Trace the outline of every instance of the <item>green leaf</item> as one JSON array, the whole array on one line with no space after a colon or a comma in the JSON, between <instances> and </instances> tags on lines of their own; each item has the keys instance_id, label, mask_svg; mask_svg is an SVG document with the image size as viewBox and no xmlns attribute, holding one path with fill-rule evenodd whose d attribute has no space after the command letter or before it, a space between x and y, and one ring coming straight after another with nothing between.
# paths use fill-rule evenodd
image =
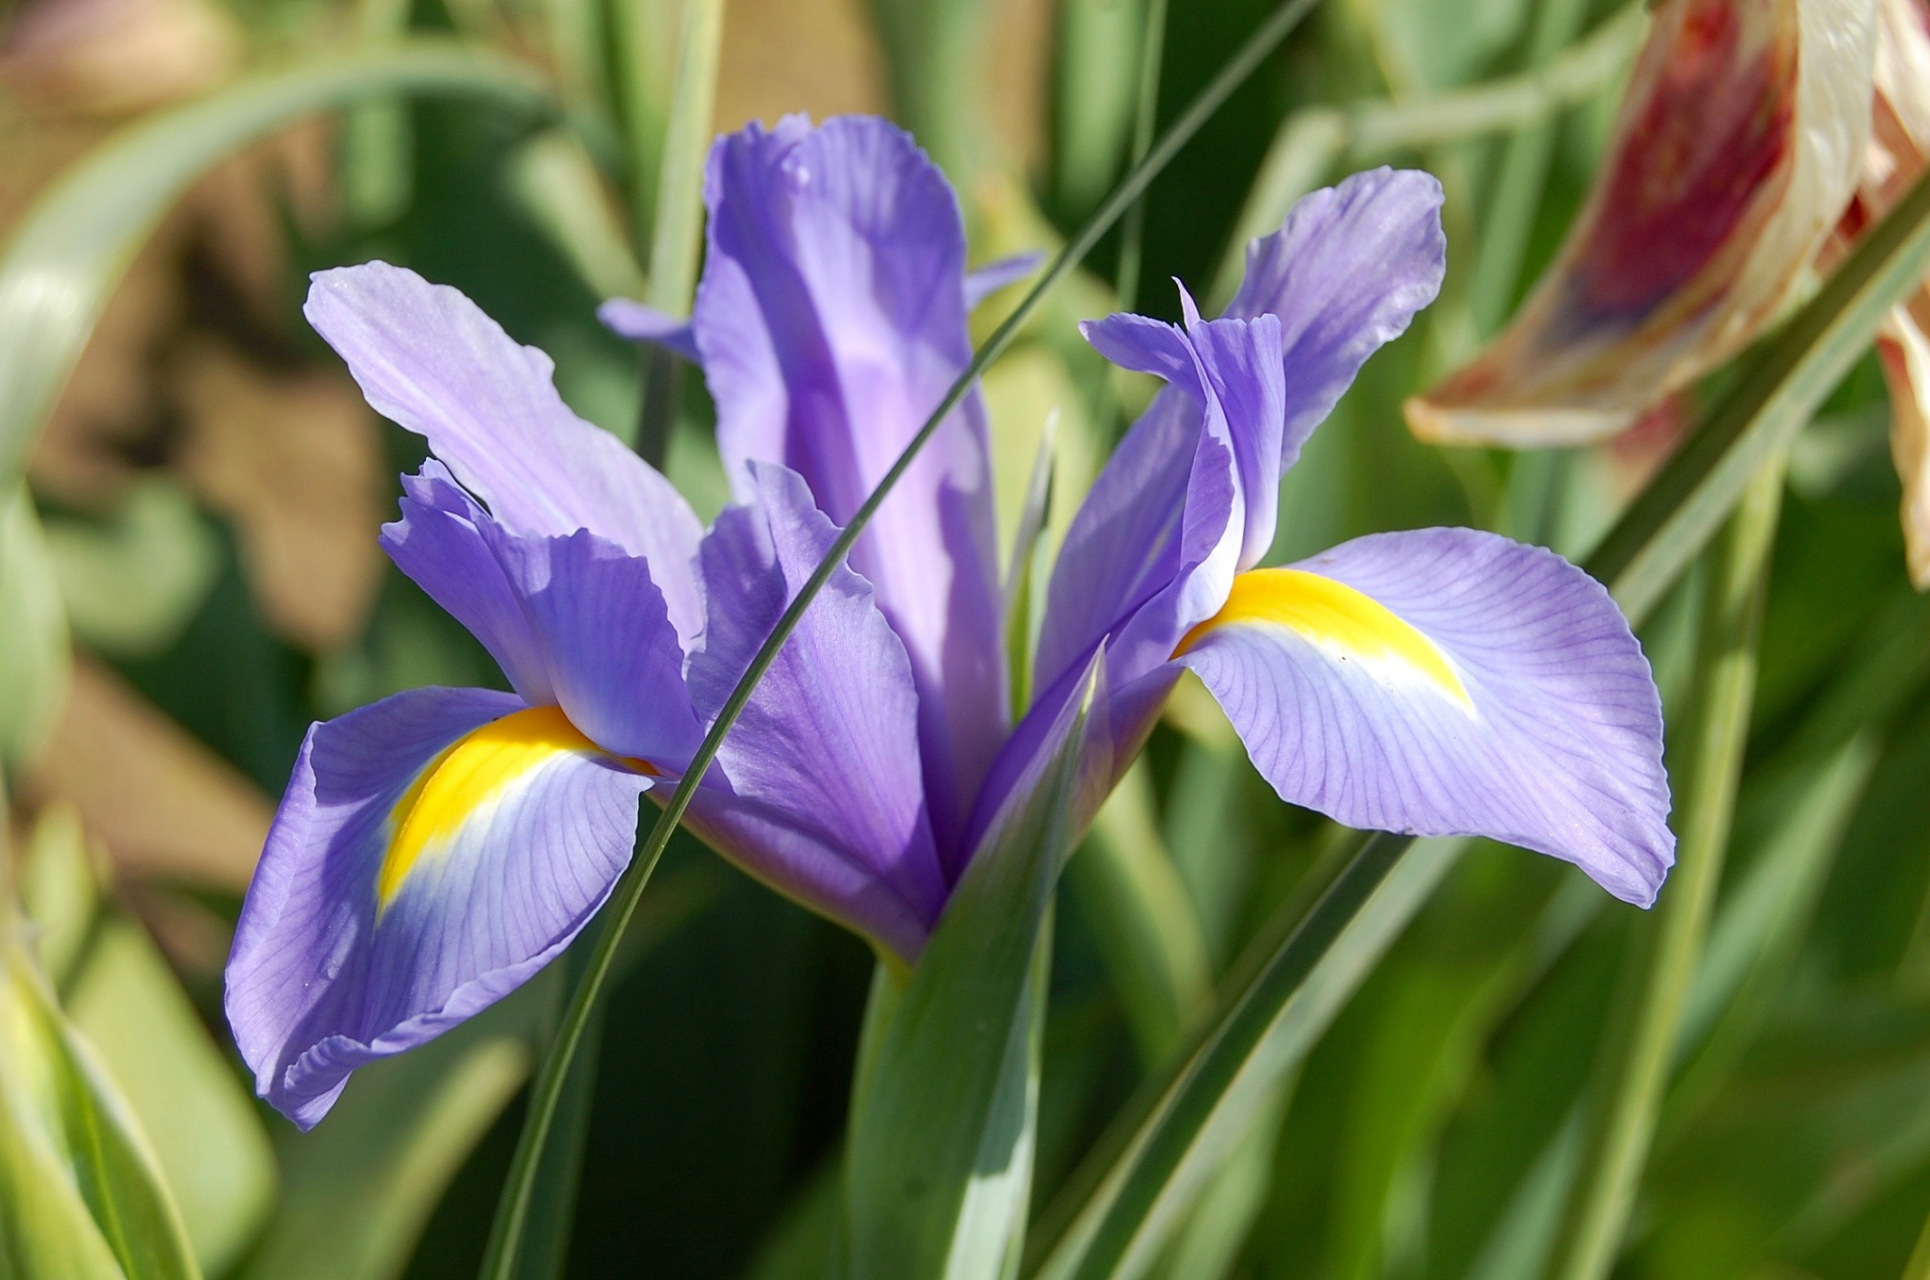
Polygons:
<instances>
[{"instance_id":1,"label":"green leaf","mask_svg":"<svg viewBox=\"0 0 1930 1280\"><path fill-rule=\"evenodd\" d=\"M79 812L70 804L55 801L43 807L26 839L18 870L20 897L35 932L34 943L39 963L57 989L66 985L70 972L85 950L94 926L100 894Z\"/></svg>"},{"instance_id":2,"label":"green leaf","mask_svg":"<svg viewBox=\"0 0 1930 1280\"><path fill-rule=\"evenodd\" d=\"M174 644L215 587L223 565L221 544L184 489L170 478L150 477L135 484L104 521L51 517L43 521L47 550L71 627L83 642L101 651L130 656L153 654Z\"/></svg>"},{"instance_id":3,"label":"green leaf","mask_svg":"<svg viewBox=\"0 0 1930 1280\"><path fill-rule=\"evenodd\" d=\"M68 1011L114 1076L151 1143L203 1272L224 1273L263 1225L274 1202L279 1173L267 1133L247 1091L209 1035L162 956L137 923L118 915L101 924L69 989Z\"/></svg>"},{"instance_id":4,"label":"green leaf","mask_svg":"<svg viewBox=\"0 0 1930 1280\"><path fill-rule=\"evenodd\" d=\"M857 1280L939 1277L961 1280L1012 1274L1022 1243L1030 1180L1049 945L1048 907L1085 807L1090 779L1111 766L1092 745L1109 741L1103 729L1089 738L1086 727L1101 677L1103 653L1088 668L1083 684L976 854L883 1028L869 1027L852 1122L847 1169L848 1273Z\"/></svg>"},{"instance_id":5,"label":"green leaf","mask_svg":"<svg viewBox=\"0 0 1930 1280\"><path fill-rule=\"evenodd\" d=\"M537 72L506 57L435 41L409 41L379 50L321 57L259 76L189 104L143 118L100 145L45 192L19 226L0 261L0 387L0 485L17 475L116 282L162 216L191 183L224 157L313 112L410 93L471 94L530 111L546 110L550 100Z\"/></svg>"},{"instance_id":6,"label":"green leaf","mask_svg":"<svg viewBox=\"0 0 1930 1280\"><path fill-rule=\"evenodd\" d=\"M991 6L988 0L869 0L869 7L885 53L894 117L902 121L961 191L968 189L987 148L979 130L986 115L981 70Z\"/></svg>"},{"instance_id":7,"label":"green leaf","mask_svg":"<svg viewBox=\"0 0 1930 1280\"><path fill-rule=\"evenodd\" d=\"M540 132L516 149L505 168L509 195L574 268L582 281L599 297L641 297L646 287L644 273L629 243L622 213L616 206L595 163L579 138L562 129Z\"/></svg>"},{"instance_id":8,"label":"green leaf","mask_svg":"<svg viewBox=\"0 0 1930 1280\"><path fill-rule=\"evenodd\" d=\"M550 986L540 979L490 1010L418 1050L363 1067L322 1126L304 1135L278 1127L284 1193L275 1218L243 1274L251 1280L395 1280L408 1264L424 1225L457 1171L529 1075L529 1038Z\"/></svg>"},{"instance_id":9,"label":"green leaf","mask_svg":"<svg viewBox=\"0 0 1930 1280\"><path fill-rule=\"evenodd\" d=\"M1018 508L1017 523L1012 536L1004 586L1005 636L1013 722L1017 723L1031 704L1032 657L1041 610L1035 604L1049 573L1044 535L1053 497L1058 413L1056 408L1046 413L1033 466Z\"/></svg>"},{"instance_id":10,"label":"green leaf","mask_svg":"<svg viewBox=\"0 0 1930 1280\"><path fill-rule=\"evenodd\" d=\"M1144 1064L1155 1067L1174 1051L1207 1007L1211 987L1205 943L1188 893L1158 832L1149 766L1142 759L1128 770L1095 819L1093 827L1067 870L1067 880L1105 960Z\"/></svg>"},{"instance_id":11,"label":"green leaf","mask_svg":"<svg viewBox=\"0 0 1930 1280\"><path fill-rule=\"evenodd\" d=\"M1699 966L1728 843L1754 693L1757 641L1783 487L1782 453L1755 477L1715 556L1704 605L1696 698L1683 739L1688 760L1677 763L1679 857L1655 912L1641 921L1635 936L1640 962L1630 974L1633 1017L1625 1033L1610 1036L1602 1050L1599 1075L1589 1100L1578 1183L1568 1203L1560 1245L1549 1273L1567 1280L1605 1280L1619 1255L1626 1225L1650 1148L1692 983Z\"/></svg>"},{"instance_id":12,"label":"green leaf","mask_svg":"<svg viewBox=\"0 0 1930 1280\"><path fill-rule=\"evenodd\" d=\"M1176 1222L1270 1104L1281 1081L1305 1056L1457 859L1466 841L1370 836L1328 890L1288 935L1262 934L1251 953L1264 958L1227 984L1233 994L1219 1019L1171 1074L1155 1081L1071 1185L1073 1212L1053 1214L1060 1226L1036 1274L1054 1280L1140 1274L1156 1257Z\"/></svg>"},{"instance_id":13,"label":"green leaf","mask_svg":"<svg viewBox=\"0 0 1930 1280\"><path fill-rule=\"evenodd\" d=\"M684 0L674 85L669 114L663 130L651 228L647 302L666 314L685 315L692 309L703 240L705 172L712 136L725 10L724 0ZM662 467L681 407L685 362L653 343L642 352L643 390L637 450L649 462Z\"/></svg>"},{"instance_id":14,"label":"green leaf","mask_svg":"<svg viewBox=\"0 0 1930 1280\"><path fill-rule=\"evenodd\" d=\"M183 1225L133 1113L93 1051L59 1012L46 981L20 941L21 924L9 904L0 910L0 1068L0 1276L160 1280L197 1280L200 1275Z\"/></svg>"},{"instance_id":15,"label":"green leaf","mask_svg":"<svg viewBox=\"0 0 1930 1280\"><path fill-rule=\"evenodd\" d=\"M1134 80L1120 71L1139 64L1144 22L1145 0L1067 0L1059 6L1056 77L1054 83L1054 199L1062 218L1081 219L1102 199L1121 169L1134 123L1137 94Z\"/></svg>"},{"instance_id":16,"label":"green leaf","mask_svg":"<svg viewBox=\"0 0 1930 1280\"><path fill-rule=\"evenodd\" d=\"M71 669L69 633L52 562L34 507L23 486L15 485L0 502L0 761L17 766L33 755L52 729L63 703ZM0 420L14 396L0 397ZM0 371L4 371L7 355L0 350Z\"/></svg>"}]
</instances>

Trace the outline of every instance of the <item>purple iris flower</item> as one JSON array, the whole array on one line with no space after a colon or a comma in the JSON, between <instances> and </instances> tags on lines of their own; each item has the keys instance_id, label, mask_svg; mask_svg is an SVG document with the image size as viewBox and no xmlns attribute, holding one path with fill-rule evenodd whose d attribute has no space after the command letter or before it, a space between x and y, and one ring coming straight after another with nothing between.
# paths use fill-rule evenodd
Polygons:
<instances>
[{"instance_id":1,"label":"purple iris flower","mask_svg":"<svg viewBox=\"0 0 1930 1280\"><path fill-rule=\"evenodd\" d=\"M262 1095L304 1128L320 1120L357 1066L420 1044L499 999L560 953L602 904L632 854L639 797L678 778L751 656L836 535L969 360L968 307L1002 276L968 275L959 209L946 181L903 132L877 119L793 120L721 138L709 159L707 267L688 323L612 302L606 322L700 362L718 409L718 440L737 498L707 532L662 475L563 406L542 353L517 345L461 294L380 262L317 274L305 311L382 414L427 437L433 458L413 477L382 542L399 567L485 644L515 692L421 688L311 728L245 904L228 970L227 1014ZM1438 529L1364 537L1289 568L1256 568L1273 538L1278 481L1368 357L1435 296L1444 265L1439 186L1426 174L1375 170L1309 197L1249 252L1247 280L1225 317L1175 326L1121 314L1085 328L1107 357L1168 384L1112 457L1070 526L1051 581L1035 665L1039 697L1010 725L987 432L976 395L945 422L790 638L695 794L687 823L726 858L905 961L916 960L982 834L1009 801L1084 673L1103 648L1103 694L1089 744L1102 779L1124 771L1183 669L1200 675L1281 797L1361 828L1491 836L1575 862L1617 897L1647 905L1673 860L1658 699L1645 658L1603 588L1552 553L1470 530Z\"/></svg>"}]
</instances>

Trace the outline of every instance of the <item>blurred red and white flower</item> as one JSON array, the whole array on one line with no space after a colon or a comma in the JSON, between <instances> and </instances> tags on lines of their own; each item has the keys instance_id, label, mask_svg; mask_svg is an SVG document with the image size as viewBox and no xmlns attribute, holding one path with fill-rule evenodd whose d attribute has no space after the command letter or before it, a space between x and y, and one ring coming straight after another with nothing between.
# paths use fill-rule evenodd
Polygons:
<instances>
[{"instance_id":1,"label":"blurred red and white flower","mask_svg":"<svg viewBox=\"0 0 1930 1280\"><path fill-rule=\"evenodd\" d=\"M1410 424L1424 440L1530 447L1602 441L1631 425L1655 402L1731 357L1781 312L1829 240L1858 183L1869 130L1875 22L1873 0L1666 0L1657 9L1597 181L1560 254L1509 326L1485 351L1406 407Z\"/></svg>"}]
</instances>

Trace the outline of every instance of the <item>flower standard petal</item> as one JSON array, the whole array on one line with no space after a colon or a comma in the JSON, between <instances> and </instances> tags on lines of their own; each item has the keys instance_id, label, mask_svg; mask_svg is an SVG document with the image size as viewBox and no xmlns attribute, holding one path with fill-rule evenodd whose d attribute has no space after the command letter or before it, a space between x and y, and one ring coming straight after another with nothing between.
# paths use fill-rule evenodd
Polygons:
<instances>
[{"instance_id":1,"label":"flower standard petal","mask_svg":"<svg viewBox=\"0 0 1930 1280\"><path fill-rule=\"evenodd\" d=\"M776 887L910 960L915 958L949 891L925 809L916 698L906 647L884 619L865 580L845 567L830 579L761 681L717 757L721 780L709 778L693 799L687 821L719 851ZM688 674L693 702L705 723L715 717L756 650L836 537L836 529L815 505L801 478L780 466L752 463L748 475L756 500L723 512L705 543L701 559L711 611L704 649L691 658Z\"/></svg>"},{"instance_id":2,"label":"flower standard petal","mask_svg":"<svg viewBox=\"0 0 1930 1280\"><path fill-rule=\"evenodd\" d=\"M1874 20L1872 0L1672 0L1659 6L1622 107L1618 129L1593 189L1560 254L1512 323L1488 350L1407 406L1409 425L1426 440L1529 446L1582 443L1604 438L1631 424L1651 405L1731 357L1777 316L1834 227L1856 184L1869 131Z\"/></svg>"},{"instance_id":3,"label":"flower standard petal","mask_svg":"<svg viewBox=\"0 0 1930 1280\"><path fill-rule=\"evenodd\" d=\"M900 129L876 119L839 118L816 129L794 116L768 131L755 125L717 142L708 174L709 252L692 319L708 382L719 408L719 447L742 497L751 497L743 464L749 459L782 464L799 473L833 523L848 520L969 362L964 239L957 202L941 174ZM852 567L873 583L879 607L905 642L920 698L920 744L934 827L943 845L954 844L964 809L1005 733L1004 671L991 484L984 410L974 394L949 418L883 505L852 553Z\"/></svg>"},{"instance_id":4,"label":"flower standard petal","mask_svg":"<svg viewBox=\"0 0 1930 1280\"><path fill-rule=\"evenodd\" d=\"M1225 314L1230 317L1279 316L1282 331L1287 415L1282 434L1282 470L1292 468L1307 437L1329 414L1369 356L1405 331L1414 315L1434 301L1446 270L1446 244L1439 214L1444 198L1439 181L1426 172L1382 168L1352 175L1334 187L1310 193L1294 205L1280 231L1248 245L1244 281Z\"/></svg>"},{"instance_id":5,"label":"flower standard petal","mask_svg":"<svg viewBox=\"0 0 1930 1280\"><path fill-rule=\"evenodd\" d=\"M541 351L519 345L460 291L429 283L407 269L375 262L315 273L304 313L319 333L338 351L377 412L428 438L432 452L504 527L514 533L565 536L584 528L651 562L679 635L687 644L701 628L703 609L692 566L702 527L682 497L666 479L607 432L581 420L565 406L552 384L553 363Z\"/></svg>"},{"instance_id":6,"label":"flower standard petal","mask_svg":"<svg viewBox=\"0 0 1930 1280\"><path fill-rule=\"evenodd\" d=\"M1039 642L1037 669L1040 688L1050 688L1108 636L1110 686L1118 690L1168 658L1179 636L1218 607L1237 570L1257 561L1273 537L1284 412L1279 320L1274 316L1201 322L1182 292L1192 322L1185 328L1122 314L1084 326L1094 346L1121 366L1160 375L1170 382L1115 453L1072 522L1055 568Z\"/></svg>"},{"instance_id":7,"label":"flower standard petal","mask_svg":"<svg viewBox=\"0 0 1930 1280\"><path fill-rule=\"evenodd\" d=\"M1646 659L1604 588L1551 552L1471 530L1437 529L1359 538L1294 567L1243 574L1223 611L1189 635L1177 655L1215 694L1261 772L1283 797L1353 826L1427 835L1486 835L1574 862L1617 897L1648 906L1673 860L1659 702Z\"/></svg>"},{"instance_id":8,"label":"flower standard petal","mask_svg":"<svg viewBox=\"0 0 1930 1280\"><path fill-rule=\"evenodd\" d=\"M325 1114L356 1067L419 1045L478 1012L522 984L567 945L606 897L632 853L638 796L652 784L642 767L599 752L555 707L528 707L511 695L478 690L424 689L404 693L310 729L244 906L227 972L226 1012L262 1096L305 1129Z\"/></svg>"}]
</instances>

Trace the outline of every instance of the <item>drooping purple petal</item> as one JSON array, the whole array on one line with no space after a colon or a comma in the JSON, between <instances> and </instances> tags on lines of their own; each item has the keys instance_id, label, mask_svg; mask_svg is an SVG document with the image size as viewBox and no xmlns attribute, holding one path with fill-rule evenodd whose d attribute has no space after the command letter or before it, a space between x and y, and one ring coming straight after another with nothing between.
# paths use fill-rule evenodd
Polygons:
<instances>
[{"instance_id":1,"label":"drooping purple petal","mask_svg":"<svg viewBox=\"0 0 1930 1280\"><path fill-rule=\"evenodd\" d=\"M964 301L968 311L974 310L989 296L1031 275L1044 260L1045 254L1037 251L1024 251L999 259L967 272L964 283Z\"/></svg>"},{"instance_id":2,"label":"drooping purple petal","mask_svg":"<svg viewBox=\"0 0 1930 1280\"><path fill-rule=\"evenodd\" d=\"M681 639L688 645L704 618L693 565L702 527L674 486L618 440L576 416L560 399L552 382L553 362L541 351L519 345L462 293L383 262L315 273L303 314L346 362L373 408L400 425L428 438L431 450L506 529L513 533L565 536L586 528L632 554L648 558Z\"/></svg>"},{"instance_id":3,"label":"drooping purple petal","mask_svg":"<svg viewBox=\"0 0 1930 1280\"><path fill-rule=\"evenodd\" d=\"M384 527L382 543L398 566L489 649L518 693L532 704L557 702L580 731L615 756L645 759L666 773L681 768L702 737L683 680L684 655L649 564L586 529L564 537L510 533L455 484L442 464L430 460L417 477L406 477L401 520Z\"/></svg>"},{"instance_id":4,"label":"drooping purple petal","mask_svg":"<svg viewBox=\"0 0 1930 1280\"><path fill-rule=\"evenodd\" d=\"M702 363L690 319L675 316L644 303L625 298L612 298L600 305L597 311L598 320L612 332L629 341L654 344L667 348L691 363Z\"/></svg>"},{"instance_id":5,"label":"drooping purple petal","mask_svg":"<svg viewBox=\"0 0 1930 1280\"><path fill-rule=\"evenodd\" d=\"M797 899L911 959L916 957L949 889L925 812L915 691L905 647L879 610L868 582L842 567L818 594L754 693L717 757L725 785L699 788L690 811L690 824L733 860ZM800 476L779 466L752 462L747 473L754 501L722 513L700 555L712 610L704 648L688 664L691 697L706 725L712 721L755 652L836 537L836 529L814 504Z\"/></svg>"},{"instance_id":6,"label":"drooping purple petal","mask_svg":"<svg viewBox=\"0 0 1930 1280\"><path fill-rule=\"evenodd\" d=\"M310 729L242 911L225 979L227 1016L262 1096L304 1129L321 1120L355 1068L426 1042L511 992L562 950L600 906L632 854L638 798L652 780L597 751L555 708L527 708L514 696L479 690L423 689L401 694Z\"/></svg>"},{"instance_id":7,"label":"drooping purple petal","mask_svg":"<svg viewBox=\"0 0 1930 1280\"><path fill-rule=\"evenodd\" d=\"M1437 529L1360 538L1287 569L1245 574L1223 614L1196 631L1181 659L1214 693L1260 769L1284 799L1316 809L1350 826L1429 835L1481 834L1571 861L1624 901L1650 904L1674 858L1658 699L1647 661L1603 587L1551 552L1471 530Z\"/></svg>"},{"instance_id":8,"label":"drooping purple petal","mask_svg":"<svg viewBox=\"0 0 1930 1280\"><path fill-rule=\"evenodd\" d=\"M1370 354L1405 331L1413 316L1437 296L1445 270L1445 238L1439 217L1443 196L1439 181L1425 172L1381 168L1352 175L1336 186L1311 193L1295 204L1280 231L1248 245L1245 279L1225 314L1231 318L1277 314L1282 328L1287 416L1283 434L1283 471L1293 466L1308 435L1326 418Z\"/></svg>"},{"instance_id":9,"label":"drooping purple petal","mask_svg":"<svg viewBox=\"0 0 1930 1280\"><path fill-rule=\"evenodd\" d=\"M694 312L696 339L719 414L719 442L727 468L741 486L750 459L783 464L803 476L818 504L835 523L847 522L969 362L962 225L956 202L942 175L902 131L882 120L840 117L816 129L794 116L768 131L755 124L715 145L708 170L709 256ZM1004 734L1005 694L993 512L985 421L975 394L949 418L882 507L853 552L852 567L874 583L879 607L906 644L919 697L919 738L934 827L943 848L954 843L966 804Z\"/></svg>"}]
</instances>

